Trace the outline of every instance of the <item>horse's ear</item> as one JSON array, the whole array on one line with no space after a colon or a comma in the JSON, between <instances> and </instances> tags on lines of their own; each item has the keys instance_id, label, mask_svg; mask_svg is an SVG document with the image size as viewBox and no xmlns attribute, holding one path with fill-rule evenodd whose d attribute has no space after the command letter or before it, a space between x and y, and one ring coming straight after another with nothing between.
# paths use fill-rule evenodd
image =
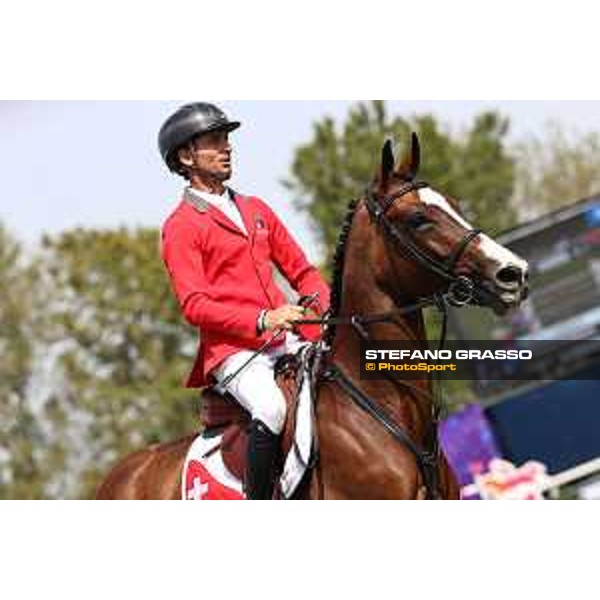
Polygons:
<instances>
[{"instance_id":1,"label":"horse's ear","mask_svg":"<svg viewBox=\"0 0 600 600\"><path fill-rule=\"evenodd\" d=\"M387 139L382 149L381 164L377 179L381 186L385 186L394 170L395 166L395 158L391 139Z\"/></svg>"},{"instance_id":2,"label":"horse's ear","mask_svg":"<svg viewBox=\"0 0 600 600\"><path fill-rule=\"evenodd\" d=\"M412 131L410 150L406 157L398 168L397 173L401 178L408 181L412 181L416 178L420 165L420 144L419 139L416 133Z\"/></svg>"}]
</instances>

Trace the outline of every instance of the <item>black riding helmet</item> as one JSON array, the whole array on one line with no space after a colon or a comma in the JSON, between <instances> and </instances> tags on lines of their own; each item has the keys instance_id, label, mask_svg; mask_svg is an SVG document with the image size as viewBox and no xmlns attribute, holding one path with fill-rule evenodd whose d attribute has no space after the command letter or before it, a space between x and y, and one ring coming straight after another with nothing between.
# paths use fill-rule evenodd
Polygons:
<instances>
[{"instance_id":1,"label":"black riding helmet","mask_svg":"<svg viewBox=\"0 0 600 600\"><path fill-rule=\"evenodd\" d=\"M222 110L210 103L199 102L182 106L172 115L166 121L161 128L158 137L159 149L162 157L170 170L181 174L181 168L177 160L177 151L197 136L208 132L218 130L233 131L240 127L241 123L237 121L230 121Z\"/></svg>"}]
</instances>

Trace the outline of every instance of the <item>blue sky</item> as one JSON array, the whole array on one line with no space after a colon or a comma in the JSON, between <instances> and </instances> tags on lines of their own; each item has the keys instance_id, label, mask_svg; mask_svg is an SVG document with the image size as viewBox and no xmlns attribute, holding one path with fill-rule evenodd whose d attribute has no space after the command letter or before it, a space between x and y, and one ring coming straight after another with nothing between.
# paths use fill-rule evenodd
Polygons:
<instances>
[{"instance_id":1,"label":"blue sky","mask_svg":"<svg viewBox=\"0 0 600 600\"><path fill-rule=\"evenodd\" d=\"M30 101L0 102L0 163L2 167L2 195L0 201L0 218L23 242L34 243L42 232L55 232L77 226L102 227L146 225L159 227L178 200L183 183L163 167L156 145L156 136L161 123L182 102L170 101ZM318 249L305 217L292 208L290 195L279 183L287 175L295 147L310 139L312 123L327 114L341 121L352 102L345 101L220 101L220 105L233 117L243 121L243 128L234 134L236 155L233 187L243 192L260 195L272 205L300 241L311 258L317 259ZM453 128L465 127L476 113L492 107L511 118L513 140L541 130L545 122L552 118L581 131L600 130L600 102L524 101L389 101L390 110L406 115L430 112Z\"/></svg>"}]
</instances>

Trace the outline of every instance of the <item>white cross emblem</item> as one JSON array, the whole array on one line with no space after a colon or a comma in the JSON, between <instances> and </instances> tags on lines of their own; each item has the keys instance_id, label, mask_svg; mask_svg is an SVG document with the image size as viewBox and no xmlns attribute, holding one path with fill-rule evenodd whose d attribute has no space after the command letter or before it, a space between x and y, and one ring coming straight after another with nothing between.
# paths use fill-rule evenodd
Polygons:
<instances>
[{"instance_id":1,"label":"white cross emblem","mask_svg":"<svg viewBox=\"0 0 600 600\"><path fill-rule=\"evenodd\" d=\"M200 477L195 477L193 481L193 489L188 489L187 494L187 500L202 500L208 493L209 487L208 483L203 484Z\"/></svg>"}]
</instances>

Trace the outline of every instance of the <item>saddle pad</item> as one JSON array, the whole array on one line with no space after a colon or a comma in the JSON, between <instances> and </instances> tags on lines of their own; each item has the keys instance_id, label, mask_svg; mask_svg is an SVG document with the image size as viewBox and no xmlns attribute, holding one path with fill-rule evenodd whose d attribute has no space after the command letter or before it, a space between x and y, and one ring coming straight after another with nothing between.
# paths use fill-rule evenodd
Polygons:
<instances>
[{"instance_id":1,"label":"saddle pad","mask_svg":"<svg viewBox=\"0 0 600 600\"><path fill-rule=\"evenodd\" d=\"M305 474L311 458L313 437L313 401L311 393L310 373L306 372L299 395L295 429L293 442L286 458L280 481L280 486L283 496L289 499L293 495Z\"/></svg>"},{"instance_id":2,"label":"saddle pad","mask_svg":"<svg viewBox=\"0 0 600 600\"><path fill-rule=\"evenodd\" d=\"M184 465L182 480L182 499L197 500L236 499L245 499L241 481L230 472L223 462L220 450L223 435L206 438L199 436L190 447ZM313 436L313 407L309 373L306 373L298 401L294 439L285 461L280 481L280 486L283 497L287 499L291 498L305 474L311 457Z\"/></svg>"},{"instance_id":3,"label":"saddle pad","mask_svg":"<svg viewBox=\"0 0 600 600\"><path fill-rule=\"evenodd\" d=\"M220 451L214 449L221 444L222 436L206 438L199 436L193 443L188 452L184 466L182 480L182 500L236 500L245 499L241 482L228 471L223 462Z\"/></svg>"}]
</instances>

